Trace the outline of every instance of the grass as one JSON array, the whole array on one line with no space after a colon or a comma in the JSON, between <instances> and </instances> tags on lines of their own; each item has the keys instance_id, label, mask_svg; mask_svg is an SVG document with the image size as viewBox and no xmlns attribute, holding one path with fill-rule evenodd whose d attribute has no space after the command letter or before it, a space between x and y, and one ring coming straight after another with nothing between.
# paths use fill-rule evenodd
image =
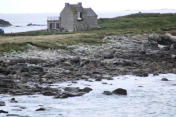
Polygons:
<instances>
[{"instance_id":1,"label":"grass","mask_svg":"<svg viewBox=\"0 0 176 117\"><path fill-rule=\"evenodd\" d=\"M109 18L99 19L99 25L104 29L100 30L105 33L122 34L138 34L151 33L155 32L156 33L164 33L164 31L172 29L176 29L176 14L156 14L147 13L143 14L134 14L122 17L117 18L113 18L107 19Z\"/></svg>"},{"instance_id":2,"label":"grass","mask_svg":"<svg viewBox=\"0 0 176 117\"><path fill-rule=\"evenodd\" d=\"M98 20L99 25L101 28L99 29L87 31L78 32L70 33L63 33L52 31L54 32L49 32L44 30L40 31L34 31L22 33L9 34L5 34L0 36L0 53L5 52L10 52L14 50L17 51L24 51L28 49L28 44L33 45L39 48L44 49L67 49L67 45L75 45L80 44L97 45L105 43L102 40L104 36L111 35L134 34L140 34L159 33L164 33L167 31L172 30L176 30L176 14L155 14L147 13L145 14L134 14L126 16L114 18L103 18Z\"/></svg>"},{"instance_id":3,"label":"grass","mask_svg":"<svg viewBox=\"0 0 176 117\"><path fill-rule=\"evenodd\" d=\"M27 50L28 46L27 48L27 43L15 43L17 44L11 43L4 43L0 45L0 55L5 52L19 51L23 51Z\"/></svg>"},{"instance_id":4,"label":"grass","mask_svg":"<svg viewBox=\"0 0 176 117\"><path fill-rule=\"evenodd\" d=\"M72 34L74 33L66 32L62 33L62 32L53 31L41 30L39 31L32 31L26 32L12 33L2 35L4 36L34 36L47 35L53 35L66 34Z\"/></svg>"}]
</instances>

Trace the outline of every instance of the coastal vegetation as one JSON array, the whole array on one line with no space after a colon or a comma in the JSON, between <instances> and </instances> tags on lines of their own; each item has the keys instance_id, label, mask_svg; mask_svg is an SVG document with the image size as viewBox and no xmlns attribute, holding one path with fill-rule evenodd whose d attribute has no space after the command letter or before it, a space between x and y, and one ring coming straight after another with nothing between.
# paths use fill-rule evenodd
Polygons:
<instances>
[{"instance_id":1,"label":"coastal vegetation","mask_svg":"<svg viewBox=\"0 0 176 117\"><path fill-rule=\"evenodd\" d=\"M93 45L105 43L102 39L106 36L111 35L129 35L142 34L159 33L161 34L171 30L175 30L176 28L176 14L166 14L138 13L139 14L134 14L126 16L113 18L101 18L98 20L100 28L98 29L88 31L84 31L71 33L62 33L54 31L49 32L45 30L20 33L10 34L5 34L0 36L0 53L4 52L19 51L24 51L28 49L28 45L30 44L42 49L56 49L60 48L63 49L67 49L67 45L71 45L84 44Z\"/></svg>"}]
</instances>

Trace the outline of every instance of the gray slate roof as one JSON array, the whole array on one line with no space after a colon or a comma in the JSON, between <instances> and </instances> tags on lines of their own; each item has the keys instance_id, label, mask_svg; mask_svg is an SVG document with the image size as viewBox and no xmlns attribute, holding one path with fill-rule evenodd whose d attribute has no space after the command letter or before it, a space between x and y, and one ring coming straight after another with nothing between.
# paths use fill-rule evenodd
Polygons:
<instances>
[{"instance_id":1,"label":"gray slate roof","mask_svg":"<svg viewBox=\"0 0 176 117\"><path fill-rule=\"evenodd\" d=\"M74 12L82 12L83 8L81 7L77 4L70 4L71 10Z\"/></svg>"},{"instance_id":2,"label":"gray slate roof","mask_svg":"<svg viewBox=\"0 0 176 117\"><path fill-rule=\"evenodd\" d=\"M97 14L90 8L84 8L81 6L77 4L71 4L69 5L73 13L82 12L84 11L87 15L88 16L97 16Z\"/></svg>"},{"instance_id":3,"label":"gray slate roof","mask_svg":"<svg viewBox=\"0 0 176 117\"><path fill-rule=\"evenodd\" d=\"M97 16L97 14L90 8L84 8L84 10L87 14L87 16Z\"/></svg>"}]
</instances>

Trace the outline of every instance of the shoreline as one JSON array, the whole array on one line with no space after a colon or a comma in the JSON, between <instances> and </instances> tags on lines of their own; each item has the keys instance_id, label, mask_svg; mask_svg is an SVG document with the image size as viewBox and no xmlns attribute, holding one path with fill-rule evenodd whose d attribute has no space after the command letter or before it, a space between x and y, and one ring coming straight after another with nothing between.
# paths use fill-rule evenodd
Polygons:
<instances>
[{"instance_id":1,"label":"shoreline","mask_svg":"<svg viewBox=\"0 0 176 117\"><path fill-rule=\"evenodd\" d=\"M109 41L101 45L71 45L66 48L68 49L48 50L41 50L34 46L29 44L31 48L28 52L24 52L7 54L5 56L1 56L0 59L1 82L8 86L6 83L11 83L12 87L7 88L4 92L8 93L20 95L33 94L37 90L40 94L44 89L40 87L43 84L51 84L55 82L61 82L70 81L74 82L81 79L84 80L88 80L93 77L96 81L100 81L103 79L112 80L112 76L125 75L133 75L145 77L149 74L157 75L161 73L176 73L176 67L175 58L176 50L172 49L168 49L168 47L161 47L156 44L150 43L148 39L148 35L122 36L124 35L119 36L118 35L114 36L108 36L103 39L103 41ZM48 89L52 91L54 89ZM3 88L1 92L3 92Z\"/></svg>"}]
</instances>

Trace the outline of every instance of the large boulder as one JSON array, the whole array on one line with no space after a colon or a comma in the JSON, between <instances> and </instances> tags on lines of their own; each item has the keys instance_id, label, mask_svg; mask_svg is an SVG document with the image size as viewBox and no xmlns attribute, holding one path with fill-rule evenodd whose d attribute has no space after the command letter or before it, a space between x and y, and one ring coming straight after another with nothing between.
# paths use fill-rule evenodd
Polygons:
<instances>
[{"instance_id":1,"label":"large boulder","mask_svg":"<svg viewBox=\"0 0 176 117\"><path fill-rule=\"evenodd\" d=\"M82 89L81 89L78 87L67 87L63 89L65 90L54 97L57 98L65 98L72 97L81 96L85 94L90 92L91 90L92 92L92 89L88 87L86 87Z\"/></svg>"},{"instance_id":2,"label":"large boulder","mask_svg":"<svg viewBox=\"0 0 176 117\"><path fill-rule=\"evenodd\" d=\"M175 43L176 43L176 36L173 36L169 33L167 33L164 35L159 36L162 38L159 40L158 39L158 43L164 45L171 45Z\"/></svg>"},{"instance_id":3,"label":"large boulder","mask_svg":"<svg viewBox=\"0 0 176 117\"><path fill-rule=\"evenodd\" d=\"M39 108L39 109L34 110L36 111L45 111L47 109L43 108Z\"/></svg>"},{"instance_id":4,"label":"large boulder","mask_svg":"<svg viewBox=\"0 0 176 117\"><path fill-rule=\"evenodd\" d=\"M56 97L55 95L55 98L65 98L72 97L81 96L85 94L86 93L80 92L64 92L60 94L59 93Z\"/></svg>"},{"instance_id":5,"label":"large boulder","mask_svg":"<svg viewBox=\"0 0 176 117\"><path fill-rule=\"evenodd\" d=\"M162 78L161 81L170 81L166 78Z\"/></svg>"},{"instance_id":6,"label":"large boulder","mask_svg":"<svg viewBox=\"0 0 176 117\"><path fill-rule=\"evenodd\" d=\"M148 42L153 45L156 44L154 45L158 44L165 45L169 45L176 44L176 36L171 35L170 33L167 33L163 35L153 34L149 35L148 38Z\"/></svg>"},{"instance_id":7,"label":"large boulder","mask_svg":"<svg viewBox=\"0 0 176 117\"><path fill-rule=\"evenodd\" d=\"M0 19L0 27L7 27L12 25L10 22Z\"/></svg>"},{"instance_id":8,"label":"large boulder","mask_svg":"<svg viewBox=\"0 0 176 117\"><path fill-rule=\"evenodd\" d=\"M5 102L1 101L0 102L0 106L5 106Z\"/></svg>"},{"instance_id":9,"label":"large boulder","mask_svg":"<svg viewBox=\"0 0 176 117\"><path fill-rule=\"evenodd\" d=\"M0 109L0 114L3 113L9 113L7 111L1 110Z\"/></svg>"},{"instance_id":10,"label":"large boulder","mask_svg":"<svg viewBox=\"0 0 176 117\"><path fill-rule=\"evenodd\" d=\"M113 50L109 49L107 50L105 50L102 54L104 59L110 59L114 58L114 55L116 51L112 49Z\"/></svg>"},{"instance_id":11,"label":"large boulder","mask_svg":"<svg viewBox=\"0 0 176 117\"><path fill-rule=\"evenodd\" d=\"M149 44L155 47L158 47L158 40L160 40L160 36L157 34L151 34L148 36L148 40Z\"/></svg>"},{"instance_id":12,"label":"large boulder","mask_svg":"<svg viewBox=\"0 0 176 117\"><path fill-rule=\"evenodd\" d=\"M113 94L122 95L127 95L127 90L125 89L120 88L116 89L112 92Z\"/></svg>"}]
</instances>

